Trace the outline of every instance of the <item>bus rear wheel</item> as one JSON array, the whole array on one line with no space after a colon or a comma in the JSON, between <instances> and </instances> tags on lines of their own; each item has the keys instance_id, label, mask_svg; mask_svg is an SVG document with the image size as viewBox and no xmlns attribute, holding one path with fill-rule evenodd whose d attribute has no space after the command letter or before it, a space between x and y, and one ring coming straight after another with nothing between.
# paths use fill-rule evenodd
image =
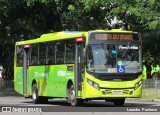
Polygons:
<instances>
[{"instance_id":1,"label":"bus rear wheel","mask_svg":"<svg viewBox=\"0 0 160 115\"><path fill-rule=\"evenodd\" d=\"M75 91L73 85L71 85L69 91L68 97L68 101L71 105L72 106L78 106L82 104L83 102L83 100L81 99L77 99L75 96Z\"/></svg>"},{"instance_id":2,"label":"bus rear wheel","mask_svg":"<svg viewBox=\"0 0 160 115\"><path fill-rule=\"evenodd\" d=\"M40 103L40 97L38 95L38 89L37 84L33 84L32 89L32 99L34 104L36 104Z\"/></svg>"},{"instance_id":3,"label":"bus rear wheel","mask_svg":"<svg viewBox=\"0 0 160 115\"><path fill-rule=\"evenodd\" d=\"M43 103L43 104L48 102L48 98L46 97L38 96L38 89L37 84L33 84L32 89L32 99L34 104L38 104Z\"/></svg>"},{"instance_id":4,"label":"bus rear wheel","mask_svg":"<svg viewBox=\"0 0 160 115\"><path fill-rule=\"evenodd\" d=\"M115 106L123 106L125 101L125 98L121 99L114 99L113 102Z\"/></svg>"}]
</instances>

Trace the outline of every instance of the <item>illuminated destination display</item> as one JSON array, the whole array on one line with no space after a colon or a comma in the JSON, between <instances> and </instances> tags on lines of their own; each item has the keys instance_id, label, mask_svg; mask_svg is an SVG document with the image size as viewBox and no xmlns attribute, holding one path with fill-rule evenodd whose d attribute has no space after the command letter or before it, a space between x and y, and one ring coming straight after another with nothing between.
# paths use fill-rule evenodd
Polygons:
<instances>
[{"instance_id":1,"label":"illuminated destination display","mask_svg":"<svg viewBox=\"0 0 160 115\"><path fill-rule=\"evenodd\" d=\"M96 33L95 32L94 37L94 39L92 35L91 41L92 40L115 40L126 41L130 41L134 38L131 38L134 36L131 34L125 34L121 33L123 34L119 33Z\"/></svg>"}]
</instances>

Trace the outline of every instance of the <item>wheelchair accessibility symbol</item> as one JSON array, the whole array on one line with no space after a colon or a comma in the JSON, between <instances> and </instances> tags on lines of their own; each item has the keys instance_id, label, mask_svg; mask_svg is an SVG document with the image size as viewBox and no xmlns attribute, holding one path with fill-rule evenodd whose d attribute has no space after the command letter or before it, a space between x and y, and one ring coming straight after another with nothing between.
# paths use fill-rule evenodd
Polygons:
<instances>
[{"instance_id":1,"label":"wheelchair accessibility symbol","mask_svg":"<svg viewBox=\"0 0 160 115\"><path fill-rule=\"evenodd\" d=\"M123 65L118 65L118 69L117 67L119 73L124 73L125 71L125 66Z\"/></svg>"}]
</instances>

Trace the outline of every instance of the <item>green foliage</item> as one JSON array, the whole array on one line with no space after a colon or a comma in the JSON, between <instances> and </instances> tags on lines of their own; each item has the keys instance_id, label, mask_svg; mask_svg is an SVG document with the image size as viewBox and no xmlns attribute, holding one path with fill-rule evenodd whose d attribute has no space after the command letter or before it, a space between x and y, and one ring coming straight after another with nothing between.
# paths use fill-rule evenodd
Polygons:
<instances>
[{"instance_id":1,"label":"green foliage","mask_svg":"<svg viewBox=\"0 0 160 115\"><path fill-rule=\"evenodd\" d=\"M157 20L155 21L153 21L149 23L149 28L151 29L155 29L158 25L159 21Z\"/></svg>"},{"instance_id":2,"label":"green foliage","mask_svg":"<svg viewBox=\"0 0 160 115\"><path fill-rule=\"evenodd\" d=\"M75 8L73 5L69 5L68 8L69 11L72 12L76 9Z\"/></svg>"},{"instance_id":3,"label":"green foliage","mask_svg":"<svg viewBox=\"0 0 160 115\"><path fill-rule=\"evenodd\" d=\"M41 3L45 1L44 0L40 3L38 0L34 1L31 1L29 6L26 0L1 0L0 3L0 37L1 35L0 43L1 41L0 48L1 52L0 57L0 64L2 64L5 71L4 72L5 79L8 79L9 76L12 80L13 78L13 65L14 45L16 41L30 39L38 37L43 33L53 31L51 30L59 31L60 29L60 20L56 9L56 5L54 1L49 5L45 3Z\"/></svg>"},{"instance_id":4,"label":"green foliage","mask_svg":"<svg viewBox=\"0 0 160 115\"><path fill-rule=\"evenodd\" d=\"M101 8L101 3L97 2L91 7L87 8L88 7L87 4L88 2L88 5L92 5L93 4L89 4L93 1L91 0L86 0L88 1L80 0L70 0L67 2L63 0L56 0L57 7L61 18L61 22L63 30L88 30L106 28L108 26L107 22L105 18L106 14Z\"/></svg>"},{"instance_id":5,"label":"green foliage","mask_svg":"<svg viewBox=\"0 0 160 115\"><path fill-rule=\"evenodd\" d=\"M148 64L149 62L150 64L153 63L154 59L153 55L150 55L152 54L148 51L146 51L146 54L145 52L143 60L146 60Z\"/></svg>"},{"instance_id":6,"label":"green foliage","mask_svg":"<svg viewBox=\"0 0 160 115\"><path fill-rule=\"evenodd\" d=\"M110 28L112 20L116 17L120 21L119 26L125 28L123 29L137 31L142 33L143 47L144 52L143 54L145 59L152 61L156 59L160 60L160 55L159 51L160 47L160 30L160 14L159 10L160 8L160 4L159 0L0 0L0 37L1 35L0 43L1 41L0 48L1 52L0 57L0 62L4 67L6 71L5 76L8 76L11 72L13 75L13 63L9 62L12 60L13 61L14 44L16 41L30 39L38 37L44 33L66 30L73 30L80 31L98 29L103 29Z\"/></svg>"},{"instance_id":7,"label":"green foliage","mask_svg":"<svg viewBox=\"0 0 160 115\"><path fill-rule=\"evenodd\" d=\"M47 5L50 3L52 3L53 0L25 0L25 1L27 4L27 6L34 6L36 2L43 3Z\"/></svg>"}]
</instances>

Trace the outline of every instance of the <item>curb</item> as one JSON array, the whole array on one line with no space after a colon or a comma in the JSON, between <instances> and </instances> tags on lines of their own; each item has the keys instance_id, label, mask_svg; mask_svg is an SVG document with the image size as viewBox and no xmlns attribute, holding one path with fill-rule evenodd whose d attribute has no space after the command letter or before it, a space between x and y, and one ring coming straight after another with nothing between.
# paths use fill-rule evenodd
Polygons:
<instances>
[{"instance_id":1,"label":"curb","mask_svg":"<svg viewBox=\"0 0 160 115\"><path fill-rule=\"evenodd\" d=\"M152 102L160 102L160 99L148 99L136 98L126 98L126 101L139 101Z\"/></svg>"},{"instance_id":2,"label":"curb","mask_svg":"<svg viewBox=\"0 0 160 115\"><path fill-rule=\"evenodd\" d=\"M160 99L153 99L155 100L153 101L160 102Z\"/></svg>"}]
</instances>

